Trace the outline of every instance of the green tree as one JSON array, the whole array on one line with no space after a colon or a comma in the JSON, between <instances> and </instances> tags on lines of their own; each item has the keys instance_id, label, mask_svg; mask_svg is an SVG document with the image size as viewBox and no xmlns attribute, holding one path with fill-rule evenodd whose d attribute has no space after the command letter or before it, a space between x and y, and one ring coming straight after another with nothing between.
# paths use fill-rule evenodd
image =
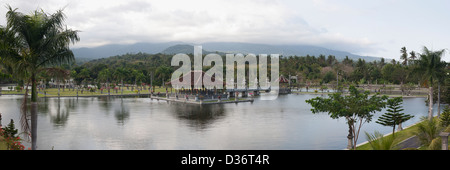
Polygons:
<instances>
[{"instance_id":1,"label":"green tree","mask_svg":"<svg viewBox=\"0 0 450 170\"><path fill-rule=\"evenodd\" d=\"M134 84L139 91L138 84L139 82L139 87L141 83L145 78L144 73L143 75L142 71L137 70L133 69L132 71L132 75L134 80Z\"/></svg>"},{"instance_id":2,"label":"green tree","mask_svg":"<svg viewBox=\"0 0 450 170\"><path fill-rule=\"evenodd\" d=\"M98 75L98 77L101 81L105 81L106 83L106 87L108 91L108 95L110 95L110 89L109 82L112 76L112 75L111 71L107 68L106 68L102 70L101 70Z\"/></svg>"},{"instance_id":3,"label":"green tree","mask_svg":"<svg viewBox=\"0 0 450 170\"><path fill-rule=\"evenodd\" d=\"M15 70L15 74L19 75L32 84L31 101L31 130L32 150L36 149L37 121L37 101L36 76L40 68L46 67L50 67L74 60L74 56L69 47L70 43L74 43L79 41L78 32L67 28L68 27L64 24L65 16L61 9L53 14L48 14L41 10L37 10L30 14L26 15L8 6L9 10L6 15L7 27L2 27L0 42L0 54L4 60L8 60L9 64L14 66Z\"/></svg>"},{"instance_id":4,"label":"green tree","mask_svg":"<svg viewBox=\"0 0 450 170\"><path fill-rule=\"evenodd\" d=\"M336 93L330 94L328 98L318 97L305 101L313 107L311 110L314 114L322 112L327 112L330 117L334 119L345 118L349 127L349 134L348 138L350 143L352 143L352 147L355 148L359 135L360 130L363 124L371 121L373 116L376 111L381 111L381 109L385 107L387 98L387 96L378 96L377 94L369 97L369 91L365 91L364 93L359 92L354 86L350 86L349 90L351 95L345 96L340 93Z\"/></svg>"},{"instance_id":5,"label":"green tree","mask_svg":"<svg viewBox=\"0 0 450 170\"><path fill-rule=\"evenodd\" d=\"M15 128L15 125L13 120L12 118L10 122L6 127L2 128L4 132L4 137L6 138L8 137L15 138L18 132L18 129Z\"/></svg>"},{"instance_id":6,"label":"green tree","mask_svg":"<svg viewBox=\"0 0 450 170\"><path fill-rule=\"evenodd\" d=\"M331 81L336 80L336 74L331 71L328 71L324 76L322 80L324 84L325 83L329 83Z\"/></svg>"},{"instance_id":7,"label":"green tree","mask_svg":"<svg viewBox=\"0 0 450 170\"><path fill-rule=\"evenodd\" d=\"M157 78L157 82L161 81L161 86L165 85L164 84L164 81L169 81L170 79L171 73L173 72L171 67L170 67L163 65L159 67L158 67L155 72Z\"/></svg>"},{"instance_id":8,"label":"green tree","mask_svg":"<svg viewBox=\"0 0 450 170\"><path fill-rule=\"evenodd\" d=\"M401 55L400 59L404 61L401 63L406 66L407 64L408 66L408 55L406 47L402 47L400 51Z\"/></svg>"},{"instance_id":9,"label":"green tree","mask_svg":"<svg viewBox=\"0 0 450 170\"><path fill-rule=\"evenodd\" d=\"M87 68L83 68L77 75L85 85L87 84L87 80L90 79L90 74L88 69Z\"/></svg>"},{"instance_id":10,"label":"green tree","mask_svg":"<svg viewBox=\"0 0 450 170\"><path fill-rule=\"evenodd\" d=\"M130 72L129 70L122 67L118 67L120 68L117 68L113 74L115 78L120 80L121 82L121 95L123 95L123 91L124 85L123 80L127 77L129 76Z\"/></svg>"},{"instance_id":11,"label":"green tree","mask_svg":"<svg viewBox=\"0 0 450 170\"><path fill-rule=\"evenodd\" d=\"M444 54L445 50L434 51L430 51L427 47L423 47L423 52L420 56L420 58L417 62L418 66L414 71L419 74L421 74L423 79L428 82L427 83L429 88L429 98L428 96L429 103L428 118L431 120L433 117L433 85L434 81L439 80L443 78L445 74L444 71L445 66L446 68L446 62L441 60L442 55Z\"/></svg>"},{"instance_id":12,"label":"green tree","mask_svg":"<svg viewBox=\"0 0 450 170\"><path fill-rule=\"evenodd\" d=\"M414 51L412 51L408 54L410 54L409 60L410 64L412 62L414 65L416 58L417 60L416 52Z\"/></svg>"},{"instance_id":13,"label":"green tree","mask_svg":"<svg viewBox=\"0 0 450 170\"><path fill-rule=\"evenodd\" d=\"M450 124L450 108L448 104L444 109L444 110L441 116L440 117L440 123L442 127L448 127Z\"/></svg>"},{"instance_id":14,"label":"green tree","mask_svg":"<svg viewBox=\"0 0 450 170\"><path fill-rule=\"evenodd\" d=\"M395 131L395 126L397 125L401 126L401 123L405 122L415 116L410 115L405 115L404 113L400 113L404 110L401 105L403 101L402 97L395 97L397 98L388 99L387 102L387 108L388 106L387 112L380 116L376 122L376 123L380 124L384 126L391 126L394 128L393 129L392 133L394 137Z\"/></svg>"}]
</instances>

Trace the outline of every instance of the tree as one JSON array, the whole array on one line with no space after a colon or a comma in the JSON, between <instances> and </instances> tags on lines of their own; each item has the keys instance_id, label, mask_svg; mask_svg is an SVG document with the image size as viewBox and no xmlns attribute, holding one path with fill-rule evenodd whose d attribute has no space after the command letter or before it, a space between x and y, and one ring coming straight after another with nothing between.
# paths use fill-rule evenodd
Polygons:
<instances>
[{"instance_id":1,"label":"tree","mask_svg":"<svg viewBox=\"0 0 450 170\"><path fill-rule=\"evenodd\" d=\"M123 90L124 86L123 79L127 77L128 75L129 77L130 72L129 70L122 67L120 67L116 69L114 73L114 76L118 79L120 79L121 83L121 95L123 95Z\"/></svg>"},{"instance_id":2,"label":"tree","mask_svg":"<svg viewBox=\"0 0 450 170\"><path fill-rule=\"evenodd\" d=\"M78 32L70 29L64 24L65 16L61 9L55 13L50 15L41 10L37 10L28 15L23 14L8 6L9 10L6 15L7 26L5 27L0 39L0 54L4 60L8 60L8 63L16 68L15 73L23 76L25 81L30 82L32 86L31 99L31 130L32 150L36 149L37 125L37 99L36 78L39 68L50 67L74 60L74 56L69 47L70 43L74 43L80 40L78 36Z\"/></svg>"},{"instance_id":3,"label":"tree","mask_svg":"<svg viewBox=\"0 0 450 170\"><path fill-rule=\"evenodd\" d=\"M170 76L173 71L172 72L172 68L164 65L163 65L159 67L158 67L155 72L157 78L157 82L160 81L161 81L161 86L164 86L164 81L168 81L170 80Z\"/></svg>"},{"instance_id":4,"label":"tree","mask_svg":"<svg viewBox=\"0 0 450 170\"><path fill-rule=\"evenodd\" d=\"M83 83L87 84L86 80L89 79L90 79L90 74L88 69L87 68L83 68L77 75L81 80L81 82L85 82Z\"/></svg>"},{"instance_id":5,"label":"tree","mask_svg":"<svg viewBox=\"0 0 450 170\"><path fill-rule=\"evenodd\" d=\"M401 123L405 122L415 116L410 115L406 115L403 113L399 113L404 110L401 105L403 101L402 97L398 97L387 100L387 105L388 109L386 110L389 111L385 113L375 122L384 126L391 126L393 127L393 131L392 133L394 137L395 130L395 126L399 124L399 130L401 130Z\"/></svg>"},{"instance_id":6,"label":"tree","mask_svg":"<svg viewBox=\"0 0 450 170\"><path fill-rule=\"evenodd\" d=\"M101 70L98 75L98 78L102 81L106 81L106 86L108 93L109 96L110 94L110 88L109 83L110 79L112 76L112 75L111 71L107 68L106 68L102 70Z\"/></svg>"},{"instance_id":7,"label":"tree","mask_svg":"<svg viewBox=\"0 0 450 170\"><path fill-rule=\"evenodd\" d=\"M18 133L18 129L15 128L15 125L13 120L12 118L10 122L6 127L2 128L4 132L4 134L3 132L5 138L12 137L10 138L15 138L17 133Z\"/></svg>"},{"instance_id":8,"label":"tree","mask_svg":"<svg viewBox=\"0 0 450 170\"><path fill-rule=\"evenodd\" d=\"M416 52L414 51L412 51L408 54L410 54L409 61L411 64L411 60L414 65L416 58L417 60Z\"/></svg>"},{"instance_id":9,"label":"tree","mask_svg":"<svg viewBox=\"0 0 450 170\"><path fill-rule=\"evenodd\" d=\"M448 127L450 124L450 108L448 104L444 109L444 110L440 118L440 123L442 127Z\"/></svg>"},{"instance_id":10,"label":"tree","mask_svg":"<svg viewBox=\"0 0 450 170\"><path fill-rule=\"evenodd\" d=\"M376 94L370 97L369 96L369 91L365 91L364 93L360 93L354 86L350 86L349 90L351 95L345 96L340 93L336 93L330 94L328 98L317 97L306 101L306 103L310 104L313 108L311 110L313 114L324 112L328 112L331 118L336 119L341 118L345 118L349 127L349 134L348 138L351 145L352 146L348 148L355 148L359 135L360 130L363 124L371 121L374 113L384 108L386 104L387 96L379 96Z\"/></svg>"},{"instance_id":11,"label":"tree","mask_svg":"<svg viewBox=\"0 0 450 170\"><path fill-rule=\"evenodd\" d=\"M52 77L57 84L58 88L58 96L60 96L60 85L61 79L62 79L65 85L65 81L64 80L68 78L70 74L70 71L57 67L53 67L55 68L46 68L41 70L45 71L50 77Z\"/></svg>"},{"instance_id":12,"label":"tree","mask_svg":"<svg viewBox=\"0 0 450 170\"><path fill-rule=\"evenodd\" d=\"M444 70L446 66L446 65L445 61L441 61L441 58L445 51L445 50L434 51L430 51L427 47L423 47L423 52L420 56L420 58L417 62L418 66L416 67L414 71L419 74L421 74L423 79L428 82L427 83L429 88L429 98L428 96L429 103L428 118L431 120L433 116L433 85L434 81L439 80L441 80L445 75Z\"/></svg>"},{"instance_id":13,"label":"tree","mask_svg":"<svg viewBox=\"0 0 450 170\"><path fill-rule=\"evenodd\" d=\"M324 84L325 83L329 83L331 81L336 80L336 74L331 71L328 71L324 76L322 80Z\"/></svg>"},{"instance_id":14,"label":"tree","mask_svg":"<svg viewBox=\"0 0 450 170\"><path fill-rule=\"evenodd\" d=\"M400 51L401 55L400 59L403 60L402 64L406 66L407 64L408 66L408 54L406 48L407 47L402 47Z\"/></svg>"}]
</instances>

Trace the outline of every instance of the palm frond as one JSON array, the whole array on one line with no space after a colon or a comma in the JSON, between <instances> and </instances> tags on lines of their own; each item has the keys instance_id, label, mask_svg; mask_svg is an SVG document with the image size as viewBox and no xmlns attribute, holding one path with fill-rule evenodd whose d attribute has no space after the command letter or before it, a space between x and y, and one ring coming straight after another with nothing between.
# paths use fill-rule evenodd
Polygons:
<instances>
[{"instance_id":1,"label":"palm frond","mask_svg":"<svg viewBox=\"0 0 450 170\"><path fill-rule=\"evenodd\" d=\"M373 135L370 134L366 132L365 131L366 137L370 145L373 150L397 150L401 147L398 146L398 140L396 140L396 137L392 135L388 136L382 136L384 135L377 131L375 131Z\"/></svg>"}]
</instances>

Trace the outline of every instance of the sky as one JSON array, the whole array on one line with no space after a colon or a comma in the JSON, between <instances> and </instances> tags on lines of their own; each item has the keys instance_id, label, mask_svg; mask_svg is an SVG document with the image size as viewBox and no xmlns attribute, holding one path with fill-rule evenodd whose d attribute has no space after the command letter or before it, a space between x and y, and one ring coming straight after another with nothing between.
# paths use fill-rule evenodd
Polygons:
<instances>
[{"instance_id":1,"label":"sky","mask_svg":"<svg viewBox=\"0 0 450 170\"><path fill-rule=\"evenodd\" d=\"M399 60L400 56L400 48L404 46L410 51L421 52L424 45L432 50L450 49L450 1L446 0L336 0L188 0L154 0L148 1L140 0L0 0L0 25L6 25L5 15L7 11L7 4L26 14L30 14L35 10L41 9L48 13L53 13L62 8L66 16L67 28L80 31L81 41L72 46L73 48L86 47L92 47L109 44L128 44L140 42L165 42L178 41L199 44L206 42L240 42L282 45L314 45L336 50L345 51L360 55L381 57ZM443 59L450 62L450 54L447 50Z\"/></svg>"}]
</instances>

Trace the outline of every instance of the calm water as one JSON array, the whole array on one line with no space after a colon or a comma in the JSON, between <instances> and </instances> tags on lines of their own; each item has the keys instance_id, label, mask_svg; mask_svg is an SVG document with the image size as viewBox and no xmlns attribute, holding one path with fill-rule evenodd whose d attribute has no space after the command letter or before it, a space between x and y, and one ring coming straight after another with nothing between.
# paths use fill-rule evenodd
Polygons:
<instances>
[{"instance_id":1,"label":"calm water","mask_svg":"<svg viewBox=\"0 0 450 170\"><path fill-rule=\"evenodd\" d=\"M38 110L38 130L37 145L38 149L199 149L287 149L292 150L315 149L346 149L348 128L344 119L333 120L326 114L312 114L309 105L303 101L320 95L300 95L292 94L280 96L276 101L266 101L257 99L252 103L246 103L200 106L154 100L147 98L111 98L103 97L81 98L59 98L40 99ZM6 126L9 122L13 118L20 132L19 115L19 107L23 96L12 96L2 95L0 99L0 111L3 116L2 124ZM405 127L419 121L421 116L427 116L427 108L423 98L405 98L403 104L405 113L415 115L415 117L404 124ZM392 128L379 125L373 121L363 126L358 143L365 142L364 130L372 134L375 130L385 133L391 132ZM383 113L375 114L374 120ZM25 146L31 146L25 142Z\"/></svg>"}]
</instances>

